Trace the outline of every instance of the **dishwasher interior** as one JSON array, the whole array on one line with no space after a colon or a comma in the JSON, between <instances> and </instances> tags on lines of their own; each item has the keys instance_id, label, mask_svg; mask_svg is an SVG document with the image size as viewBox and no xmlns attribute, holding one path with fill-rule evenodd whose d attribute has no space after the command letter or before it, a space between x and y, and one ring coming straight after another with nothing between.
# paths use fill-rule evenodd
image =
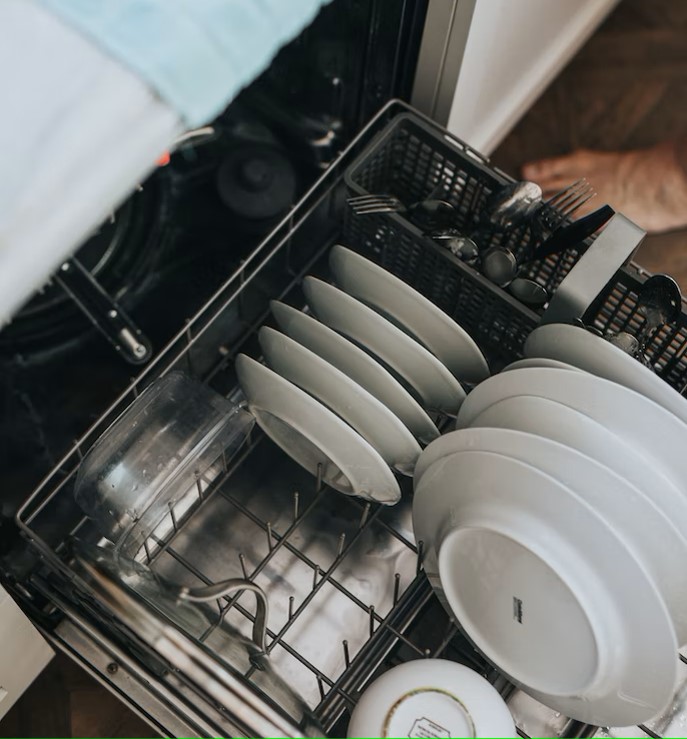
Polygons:
<instances>
[{"instance_id":1,"label":"dishwasher interior","mask_svg":"<svg viewBox=\"0 0 687 739\"><path fill-rule=\"evenodd\" d=\"M236 402L241 402L233 361L240 351L259 359L258 327L274 324L268 305L274 298L303 310L302 278L309 274L328 279L327 256L332 244L341 243L366 254L420 290L462 323L478 341L494 372L520 355L523 340L537 324L540 316L472 270L443 247L406 227L395 214L358 218L345 206L347 195L377 191L392 174L407 187L406 196L420 199L439 185L455 195L455 205L467 223L488 196L490 187L509 178L489 167L486 160L398 101L392 101L368 124L277 227L74 446L20 509L16 519L35 556L26 561L25 578L14 584L36 621L48 632L77 626L111 655L110 664L134 663L139 687L127 697L145 714L143 694L154 693L185 728L199 735L269 735L307 732L307 727L293 724L255 688L253 667L243 677L220 675L222 659L213 652L213 632L227 621L249 639L256 616L251 593L223 597L214 602L214 628L161 645L158 634L173 634L163 615L86 581L74 565L71 543L75 539L97 544L100 536L75 503L73 489L79 465L93 443L153 379L180 369ZM439 605L422 571L422 543L414 540L411 517L412 480L402 479L402 502L389 508L338 494L295 464L255 426L243 446L214 476L199 475L193 488L146 541L137 558L180 586L210 585L229 578L247 578L263 588L268 598L267 651L277 672L301 695L329 736L345 735L349 712L376 671L406 660L440 656L464 663L487 677L508 701L521 735L583 736L600 731L556 714L514 688L475 650ZM646 278L642 271L630 266L584 320L602 329L632 327L640 320L633 310L637 286ZM648 349L665 379L681 390L687 370L683 357L687 336L683 315L677 328L660 331ZM532 276L553 291L584 249L547 260ZM435 153L425 139L431 135L471 165L461 168ZM407 115L419 133L410 136L402 124L390 140L386 125ZM384 147L390 147L407 163L390 174ZM640 736L663 736L659 719L654 727L632 728ZM526 245L529 233L515 231L509 237L517 248ZM172 734L176 729L157 722L159 731ZM437 422L447 428L452 419L443 416Z\"/></svg>"}]
</instances>

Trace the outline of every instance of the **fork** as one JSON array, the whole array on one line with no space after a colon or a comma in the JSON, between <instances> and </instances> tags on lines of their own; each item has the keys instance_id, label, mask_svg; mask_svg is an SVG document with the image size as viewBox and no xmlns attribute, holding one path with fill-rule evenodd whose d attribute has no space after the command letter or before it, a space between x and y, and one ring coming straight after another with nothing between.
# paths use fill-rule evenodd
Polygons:
<instances>
[{"instance_id":1,"label":"fork","mask_svg":"<svg viewBox=\"0 0 687 739\"><path fill-rule=\"evenodd\" d=\"M537 214L537 219L541 225L550 231L554 231L562 225L564 221L571 216L597 194L586 178L581 178L555 194L543 203Z\"/></svg>"},{"instance_id":2,"label":"fork","mask_svg":"<svg viewBox=\"0 0 687 739\"><path fill-rule=\"evenodd\" d=\"M385 194L369 194L348 198L347 201L356 215L360 215L389 212L406 212L408 209L399 198L393 195Z\"/></svg>"}]
</instances>

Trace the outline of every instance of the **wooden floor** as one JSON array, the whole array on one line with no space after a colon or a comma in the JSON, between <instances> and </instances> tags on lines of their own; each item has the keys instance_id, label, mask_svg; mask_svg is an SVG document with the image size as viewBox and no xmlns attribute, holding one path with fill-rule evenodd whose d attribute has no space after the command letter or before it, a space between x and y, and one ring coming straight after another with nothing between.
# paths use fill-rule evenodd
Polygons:
<instances>
[{"instance_id":1,"label":"wooden floor","mask_svg":"<svg viewBox=\"0 0 687 739\"><path fill-rule=\"evenodd\" d=\"M136 715L124 707L120 700L100 685L66 656L59 654L0 722L0 737L152 737L156 735L148 725Z\"/></svg>"},{"instance_id":2,"label":"wooden floor","mask_svg":"<svg viewBox=\"0 0 687 739\"><path fill-rule=\"evenodd\" d=\"M614 150L648 146L666 138L687 132L687 3L683 0L622 0L616 9L568 66L535 104L493 155L492 161L506 172L517 176L522 165L531 160L568 153L580 147ZM645 238L635 260L652 272L666 272L673 275L687 294L687 230Z\"/></svg>"},{"instance_id":3,"label":"wooden floor","mask_svg":"<svg viewBox=\"0 0 687 739\"><path fill-rule=\"evenodd\" d=\"M622 0L619 6L494 154L493 162L509 173L517 174L521 165L532 159L565 153L579 146L612 149L649 145L665 137L687 131L687 0ZM150 729L97 683L63 657L58 657L0 724L0 736L112 736L151 736ZM665 271L673 274L687 293L687 231L647 238L636 260L652 271Z\"/></svg>"}]
</instances>

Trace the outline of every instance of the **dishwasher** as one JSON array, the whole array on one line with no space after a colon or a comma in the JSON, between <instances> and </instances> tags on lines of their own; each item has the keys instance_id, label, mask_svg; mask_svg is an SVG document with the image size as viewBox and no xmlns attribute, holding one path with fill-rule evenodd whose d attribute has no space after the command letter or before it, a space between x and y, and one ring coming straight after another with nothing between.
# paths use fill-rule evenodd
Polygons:
<instances>
[{"instance_id":1,"label":"dishwasher","mask_svg":"<svg viewBox=\"0 0 687 739\"><path fill-rule=\"evenodd\" d=\"M520 736L664 736L680 726L687 674L684 669L672 707L646 726L619 729L586 725L552 711L513 686L475 650L441 606L423 572L423 543L414 540L410 512L412 478L401 479L402 500L391 508L342 495L294 463L255 425L235 452L221 456L211 475L197 470L194 483L141 543L136 558L158 575L189 591L195 588L211 594L204 605L211 627L201 634L181 627L121 585L107 567L87 558L101 536L75 500L74 490L81 465L94 443L152 383L182 372L238 405L243 401L233 365L239 352L259 359L258 328L273 324L269 301L278 300L303 311L302 279L308 274L328 279L327 255L338 242L372 259L420 291L470 332L486 355L493 373L522 355L523 341L542 319L542 309L527 308L395 212L359 217L346 202L352 194L390 192L411 203L440 190L467 228L493 190L511 180L484 157L402 101L392 99L363 128L288 213L161 351L82 435L18 510L15 519L28 548L10 588L40 630L140 714L163 736L345 736L349 715L367 684L385 669L409 660L441 657L465 664L485 676L507 701ZM252 664L243 672L227 667L212 636L226 624L249 640L264 618L250 593L212 590L219 582L247 579L264 591L269 605L264 646L270 662L306 707L298 717L260 685L260 668ZM628 260L610 273L601 291L591 294L580 319L599 330L636 330L644 320L637 312L637 291L649 275ZM687 323L684 312L676 324L657 332L647 350L661 377L681 391L687 379ZM596 243L591 238L578 248L548 258L528 274L555 296L562 282L573 277L580 257ZM518 253L532 237L525 227L508 232L508 246ZM629 258L642 237L637 228L622 246ZM451 422L448 417L436 421L444 429Z\"/></svg>"}]
</instances>

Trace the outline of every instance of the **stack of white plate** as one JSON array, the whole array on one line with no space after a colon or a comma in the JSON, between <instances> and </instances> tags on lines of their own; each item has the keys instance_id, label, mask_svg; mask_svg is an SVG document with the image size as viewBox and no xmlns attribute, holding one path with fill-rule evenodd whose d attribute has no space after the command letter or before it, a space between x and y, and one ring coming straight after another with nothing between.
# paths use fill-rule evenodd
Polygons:
<instances>
[{"instance_id":1,"label":"stack of white plate","mask_svg":"<svg viewBox=\"0 0 687 739\"><path fill-rule=\"evenodd\" d=\"M575 719L597 725L628 725L646 721L666 707L672 697L677 673L678 646L687 642L687 431L687 402L652 372L602 339L578 327L550 325L534 330L525 347L528 357L478 386L463 403L457 418L457 430L436 440L424 450L416 466L413 514L416 538L424 543L426 571L439 596L477 648L518 686L543 703Z\"/></svg>"},{"instance_id":2,"label":"stack of white plate","mask_svg":"<svg viewBox=\"0 0 687 739\"><path fill-rule=\"evenodd\" d=\"M318 320L276 300L270 306L282 332L264 326L258 334L266 365L240 354L235 367L249 407L264 432L301 465L338 491L389 505L400 499L400 488L393 471L411 476L422 447L440 435L434 419L437 414L455 415L467 395L460 382L476 383L490 374L481 350L464 330L436 306L394 275L347 248L336 245L330 252L330 268L339 288L313 277L304 278L303 289L309 305Z\"/></svg>"}]
</instances>

